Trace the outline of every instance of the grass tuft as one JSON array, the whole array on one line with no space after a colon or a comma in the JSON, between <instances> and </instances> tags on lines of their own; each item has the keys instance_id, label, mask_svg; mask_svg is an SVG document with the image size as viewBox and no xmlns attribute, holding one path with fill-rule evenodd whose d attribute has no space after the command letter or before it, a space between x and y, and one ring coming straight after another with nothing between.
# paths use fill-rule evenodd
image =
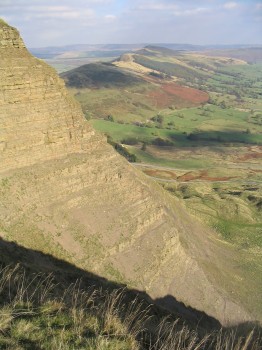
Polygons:
<instances>
[{"instance_id":1,"label":"grass tuft","mask_svg":"<svg viewBox=\"0 0 262 350\"><path fill-rule=\"evenodd\" d=\"M136 299L126 302L126 290L118 290L108 291L92 288L81 290L79 280L64 290L62 285L54 283L53 276L40 274L27 276L26 271L17 266L15 268L7 267L0 271L0 349L13 350L28 349L67 350L80 349L95 350L169 350L173 349L182 350L214 350L256 350L261 349L262 339L253 329L246 337L238 335L236 331L227 332L223 330L207 334L199 329L193 330L184 325L178 320L174 321L171 317L164 317L153 315L149 307L145 308L145 303Z\"/></svg>"}]
</instances>

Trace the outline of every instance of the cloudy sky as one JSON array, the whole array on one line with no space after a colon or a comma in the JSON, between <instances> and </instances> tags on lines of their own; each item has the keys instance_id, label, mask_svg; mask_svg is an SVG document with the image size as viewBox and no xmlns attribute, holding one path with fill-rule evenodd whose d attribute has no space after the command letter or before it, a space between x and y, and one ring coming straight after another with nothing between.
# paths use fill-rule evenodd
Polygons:
<instances>
[{"instance_id":1,"label":"cloudy sky","mask_svg":"<svg viewBox=\"0 0 262 350\"><path fill-rule=\"evenodd\" d=\"M204 44L262 44L262 0L117 0L0 0L0 16L19 29L28 47L37 47L83 43L89 44L116 43L181 43Z\"/></svg>"}]
</instances>

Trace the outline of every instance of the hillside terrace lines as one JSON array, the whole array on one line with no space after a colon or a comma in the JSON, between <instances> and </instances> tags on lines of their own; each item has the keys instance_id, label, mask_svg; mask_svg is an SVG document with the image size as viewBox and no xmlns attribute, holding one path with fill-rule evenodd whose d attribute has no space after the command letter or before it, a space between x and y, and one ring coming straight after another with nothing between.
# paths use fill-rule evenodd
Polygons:
<instances>
[{"instance_id":1,"label":"hillside terrace lines","mask_svg":"<svg viewBox=\"0 0 262 350\"><path fill-rule=\"evenodd\" d=\"M154 232L158 233L163 231L166 225L165 221L161 219L161 215L159 218L160 220L158 222L156 216L152 216L152 218L149 218L147 222L139 225L131 232L129 237L121 237L113 246L106 249L105 255L101 261L99 266L101 266L107 262L108 258L112 258L120 270L123 269L123 266L119 265L117 261L123 258L118 259L118 256L122 255L124 256L136 247L137 255L136 259L130 264L129 268L132 266L133 271L136 276L137 271L135 266L139 264L139 260L144 256L141 253L142 248L146 239L150 241L152 236L156 237L154 234ZM177 233L174 228L173 235ZM137 281L138 276L134 277ZM155 269L153 273L156 273ZM146 277L146 271L144 271L145 274ZM143 286L141 283L141 287Z\"/></svg>"},{"instance_id":2,"label":"hillside terrace lines","mask_svg":"<svg viewBox=\"0 0 262 350\"><path fill-rule=\"evenodd\" d=\"M2 126L0 134L1 149L0 156L0 171L5 171L11 168L21 167L37 163L42 160L53 159L71 153L83 151L84 145L95 134L88 125L83 123L81 110L75 101L67 94L63 83L55 74L54 69L49 67L43 62L32 57L24 47L22 40L14 29L6 26L5 34L10 40L10 49L0 48L0 55L6 58L0 61L0 71L1 99L0 110ZM12 41L14 35L21 44L13 46ZM2 30L0 37L4 34ZM19 123L19 134L17 129Z\"/></svg>"},{"instance_id":3,"label":"hillside terrace lines","mask_svg":"<svg viewBox=\"0 0 262 350\"><path fill-rule=\"evenodd\" d=\"M159 251L159 255L155 255L155 259L152 263L150 267L143 273L143 278L148 281L147 286L147 290L152 289L153 284L157 282L159 278L162 280L166 280L168 284L170 281L170 276L164 276L162 270L163 266L165 266L169 262L174 261L174 256L178 253L177 258L181 253L179 248L181 244L177 236L175 235L173 230L165 233L165 239L162 237L158 237L157 246Z\"/></svg>"}]
</instances>

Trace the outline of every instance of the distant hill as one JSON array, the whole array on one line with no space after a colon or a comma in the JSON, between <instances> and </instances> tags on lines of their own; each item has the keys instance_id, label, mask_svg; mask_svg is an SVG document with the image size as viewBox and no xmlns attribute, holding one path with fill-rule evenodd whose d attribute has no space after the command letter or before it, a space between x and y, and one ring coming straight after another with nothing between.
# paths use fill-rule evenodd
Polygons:
<instances>
[{"instance_id":1,"label":"distant hill","mask_svg":"<svg viewBox=\"0 0 262 350\"><path fill-rule=\"evenodd\" d=\"M137 77L133 74L124 72L123 70L110 64L102 63L90 63L77 68L61 74L61 76L66 82L67 86L71 87L80 88L88 88L115 87L123 87L137 84L141 82L141 79Z\"/></svg>"},{"instance_id":2,"label":"distant hill","mask_svg":"<svg viewBox=\"0 0 262 350\"><path fill-rule=\"evenodd\" d=\"M241 48L227 49L222 49L208 50L203 52L205 55L210 56L223 57L227 57L244 60L248 62L249 63L261 63L262 61L262 47L260 46L258 47Z\"/></svg>"},{"instance_id":3,"label":"distant hill","mask_svg":"<svg viewBox=\"0 0 262 350\"><path fill-rule=\"evenodd\" d=\"M97 58L105 56L109 54L113 57L114 56L118 56L126 52L137 50L143 48L146 44L105 44L107 45L99 44L76 44L74 45L58 46L54 46L39 48L30 48L29 51L35 56L42 59L62 58L64 54L68 55L73 53L75 57L97 57Z\"/></svg>"},{"instance_id":4,"label":"distant hill","mask_svg":"<svg viewBox=\"0 0 262 350\"><path fill-rule=\"evenodd\" d=\"M262 49L262 45L196 45L188 44L166 43L141 43L139 44L79 44L60 46L55 46L35 48L30 48L29 51L34 55L39 58L47 59L58 56L65 53L72 52L81 54L81 55L94 52L104 52L121 51L122 53L129 52L137 50L143 50L143 48L164 48L175 51L195 51L199 52L206 51L225 51L233 54L238 51L246 52L250 50L257 50Z\"/></svg>"},{"instance_id":5,"label":"distant hill","mask_svg":"<svg viewBox=\"0 0 262 350\"><path fill-rule=\"evenodd\" d=\"M248 62L257 62L257 53L256 49L261 49L262 45L258 45L254 50L254 46L248 45L199 45L163 43L143 43L138 44L78 44L62 46L58 46L38 48L30 48L30 52L37 57L45 60L56 69L59 73L71 70L82 65L95 62L109 62L126 53L132 54L136 53L144 56L154 55L154 51L161 51L162 56L172 56L185 53L197 53L215 55L217 51L217 56L223 55L221 56L236 58L241 57L245 60L246 56ZM234 56L238 51L243 52L244 56Z\"/></svg>"},{"instance_id":6,"label":"distant hill","mask_svg":"<svg viewBox=\"0 0 262 350\"><path fill-rule=\"evenodd\" d=\"M194 64L191 57L189 63L186 55L187 52L180 50L173 50L169 48L154 46L147 46L140 50L139 50L132 54L132 60L137 64L153 71L157 71L166 75L170 77L175 77L187 82L196 81L200 79L205 79L207 75L207 72L200 69L195 69Z\"/></svg>"},{"instance_id":7,"label":"distant hill","mask_svg":"<svg viewBox=\"0 0 262 350\"><path fill-rule=\"evenodd\" d=\"M185 50L178 49L174 50L169 48L156 46L148 45L150 46L147 46L142 49L136 51L135 53L140 55L151 56L159 56L157 55L164 56L175 56L179 55L185 51Z\"/></svg>"}]
</instances>

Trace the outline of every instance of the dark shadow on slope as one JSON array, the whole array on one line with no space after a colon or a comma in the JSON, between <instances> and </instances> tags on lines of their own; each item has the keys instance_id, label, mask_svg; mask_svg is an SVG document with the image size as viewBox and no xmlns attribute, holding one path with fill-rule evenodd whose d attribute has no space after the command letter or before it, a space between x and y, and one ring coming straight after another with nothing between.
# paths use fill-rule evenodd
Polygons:
<instances>
[{"instance_id":1,"label":"dark shadow on slope","mask_svg":"<svg viewBox=\"0 0 262 350\"><path fill-rule=\"evenodd\" d=\"M230 143L253 144L258 144L258 145L262 143L262 137L257 134L252 134L249 130L243 131L235 130L213 131L199 131L193 132L187 135L187 140L194 142L205 142L217 144L226 143L224 144ZM176 137L174 134L174 139Z\"/></svg>"},{"instance_id":2,"label":"dark shadow on slope","mask_svg":"<svg viewBox=\"0 0 262 350\"><path fill-rule=\"evenodd\" d=\"M133 74L132 73L128 73L113 65L108 63L90 63L74 69L61 74L61 78L65 80L67 86L73 88L111 88L115 87L122 88L135 85L137 84L144 83L144 81Z\"/></svg>"},{"instance_id":3,"label":"dark shadow on slope","mask_svg":"<svg viewBox=\"0 0 262 350\"><path fill-rule=\"evenodd\" d=\"M194 131L189 134L178 132L170 132L170 138L173 142L176 147L187 147L210 146L215 147L213 146L229 145L236 144L251 145L253 144L258 145L262 145L262 136L258 134L253 134L248 131L230 130L217 131L211 130L206 131Z\"/></svg>"},{"instance_id":4,"label":"dark shadow on slope","mask_svg":"<svg viewBox=\"0 0 262 350\"><path fill-rule=\"evenodd\" d=\"M232 147L232 144L236 146L237 145L245 146L252 145L262 145L262 136L258 134L254 134L246 132L242 132L238 130L218 131L204 131L192 132L188 134L185 132L170 130L165 129L167 137L156 137L149 142L147 140L147 144L151 144L160 148L166 149L172 151L172 150L182 148L182 149L202 147L212 147L212 149L223 147ZM141 126L141 133L138 128L137 142L145 142L143 129Z\"/></svg>"},{"instance_id":5,"label":"dark shadow on slope","mask_svg":"<svg viewBox=\"0 0 262 350\"><path fill-rule=\"evenodd\" d=\"M220 329L221 325L216 319L205 314L205 313L186 306L169 295L160 299L152 300L148 294L134 289L128 289L125 285L113 282L94 274L79 268L65 261L56 258L48 254L23 247L14 242L7 241L0 238L0 267L4 268L9 265L13 266L19 264L25 269L26 275L31 276L40 273L48 274L52 273L55 283L60 284L57 293L61 293L61 288L67 288L78 280L81 280L81 288L83 289L92 287L110 292L121 288L125 288L123 302L129 303L136 299L142 302L145 308L149 308L151 317L157 320L167 317L172 321L180 318L182 327L184 323L191 329L196 329L201 334ZM262 330L256 323L245 323L232 329L241 330L241 336L251 329L256 328L258 332ZM0 304L5 303L5 298L0 298Z\"/></svg>"},{"instance_id":6,"label":"dark shadow on slope","mask_svg":"<svg viewBox=\"0 0 262 350\"><path fill-rule=\"evenodd\" d=\"M212 317L208 317L204 312L200 311L185 305L184 303L178 301L171 295L164 296L166 297L155 299L154 302L155 304L171 313L175 312L181 314L184 318L189 319L199 324L200 323L202 327L207 328L207 329L212 328L216 329L221 327L221 325L218 320Z\"/></svg>"}]
</instances>

